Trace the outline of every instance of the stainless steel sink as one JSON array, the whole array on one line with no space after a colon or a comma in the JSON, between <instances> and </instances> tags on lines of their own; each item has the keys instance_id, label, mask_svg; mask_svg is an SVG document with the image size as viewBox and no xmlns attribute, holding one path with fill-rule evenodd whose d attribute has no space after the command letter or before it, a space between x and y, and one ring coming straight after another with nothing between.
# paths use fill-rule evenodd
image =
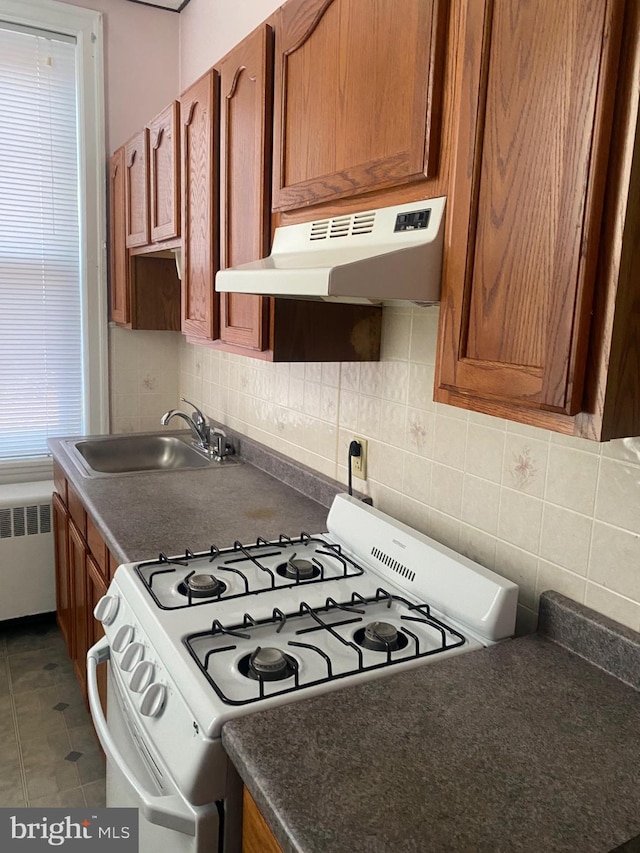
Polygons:
<instances>
[{"instance_id":1,"label":"stainless steel sink","mask_svg":"<svg viewBox=\"0 0 640 853\"><path fill-rule=\"evenodd\" d=\"M175 435L161 434L130 434L84 439L71 439L64 442L79 468L87 476L104 476L155 471L186 470L211 467L224 467L236 460L226 459L224 463L216 463L212 458L189 442L189 436L184 438Z\"/></svg>"}]
</instances>

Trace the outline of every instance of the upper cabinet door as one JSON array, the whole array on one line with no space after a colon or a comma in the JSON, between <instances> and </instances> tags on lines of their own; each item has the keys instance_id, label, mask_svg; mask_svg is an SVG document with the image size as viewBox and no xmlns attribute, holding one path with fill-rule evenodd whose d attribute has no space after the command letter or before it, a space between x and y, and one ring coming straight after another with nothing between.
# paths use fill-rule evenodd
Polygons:
<instances>
[{"instance_id":1,"label":"upper cabinet door","mask_svg":"<svg viewBox=\"0 0 640 853\"><path fill-rule=\"evenodd\" d=\"M601 222L624 4L602 0L526 0L466 0L461 23L464 40L458 97L459 117L454 185L448 215L448 230L440 321L440 340L435 399L473 408L472 398L519 407L532 412L530 423L536 423L536 411L572 415L580 411Z\"/></svg>"},{"instance_id":2,"label":"upper cabinet door","mask_svg":"<svg viewBox=\"0 0 640 853\"><path fill-rule=\"evenodd\" d=\"M128 260L126 246L125 203L125 150L122 146L111 156L109 164L109 243L110 251L109 288L111 321L121 325L127 325L130 321L130 303L128 269Z\"/></svg>"},{"instance_id":3,"label":"upper cabinet door","mask_svg":"<svg viewBox=\"0 0 640 853\"><path fill-rule=\"evenodd\" d=\"M440 110L448 0L290 0L279 10L276 33L275 102L275 145L273 191L273 210L287 210L420 180L437 174L441 119Z\"/></svg>"},{"instance_id":4,"label":"upper cabinet door","mask_svg":"<svg viewBox=\"0 0 640 853\"><path fill-rule=\"evenodd\" d=\"M218 266L218 169L216 151L218 136L218 74L212 68L182 95L180 102L182 165L182 221L183 243L182 284L182 330L185 334L209 340L217 337L217 313L214 295L214 279Z\"/></svg>"},{"instance_id":5,"label":"upper cabinet door","mask_svg":"<svg viewBox=\"0 0 640 853\"><path fill-rule=\"evenodd\" d=\"M125 144L125 177L126 244L128 248L145 245L149 242L149 212L148 195L149 191L148 168L148 132L146 128Z\"/></svg>"},{"instance_id":6,"label":"upper cabinet door","mask_svg":"<svg viewBox=\"0 0 640 853\"><path fill-rule=\"evenodd\" d=\"M221 269L263 258L270 252L270 190L272 134L273 33L271 27L263 26L256 30L229 53L220 64L221 98L221 137L220 160L221 200L220 213L221 235ZM220 293L220 338L225 342L257 350L267 349L267 320L269 301L266 297L229 293Z\"/></svg>"},{"instance_id":7,"label":"upper cabinet door","mask_svg":"<svg viewBox=\"0 0 640 853\"><path fill-rule=\"evenodd\" d=\"M180 154L179 103L175 100L149 124L150 188L150 211L151 241L155 242L180 237Z\"/></svg>"}]
</instances>

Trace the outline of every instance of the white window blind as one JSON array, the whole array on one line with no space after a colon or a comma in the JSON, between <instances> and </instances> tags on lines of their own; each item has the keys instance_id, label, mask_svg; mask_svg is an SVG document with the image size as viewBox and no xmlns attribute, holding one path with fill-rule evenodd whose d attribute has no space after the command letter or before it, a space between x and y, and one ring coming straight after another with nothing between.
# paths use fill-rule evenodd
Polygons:
<instances>
[{"instance_id":1,"label":"white window blind","mask_svg":"<svg viewBox=\"0 0 640 853\"><path fill-rule=\"evenodd\" d=\"M80 434L84 428L81 264L79 246L78 136L75 39L3 25L0 20L0 461L46 456L48 436Z\"/></svg>"}]
</instances>

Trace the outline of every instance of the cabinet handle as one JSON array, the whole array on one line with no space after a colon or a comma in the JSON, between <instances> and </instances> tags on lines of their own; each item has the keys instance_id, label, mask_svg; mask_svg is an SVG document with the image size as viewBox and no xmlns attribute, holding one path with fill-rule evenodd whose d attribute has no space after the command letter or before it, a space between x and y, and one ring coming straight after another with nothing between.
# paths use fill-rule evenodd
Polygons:
<instances>
[{"instance_id":1,"label":"cabinet handle","mask_svg":"<svg viewBox=\"0 0 640 853\"><path fill-rule=\"evenodd\" d=\"M160 127L156 133L155 138L152 144L153 150L157 150L161 142L165 129L164 127Z\"/></svg>"}]
</instances>

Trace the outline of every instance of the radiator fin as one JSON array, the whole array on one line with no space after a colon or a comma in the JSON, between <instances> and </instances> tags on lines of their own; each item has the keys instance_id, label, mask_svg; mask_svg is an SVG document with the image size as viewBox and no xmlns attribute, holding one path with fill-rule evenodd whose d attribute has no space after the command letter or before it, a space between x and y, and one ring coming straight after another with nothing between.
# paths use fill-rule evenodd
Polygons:
<instances>
[{"instance_id":1,"label":"radiator fin","mask_svg":"<svg viewBox=\"0 0 640 853\"><path fill-rule=\"evenodd\" d=\"M10 538L12 535L11 510L7 508L0 509L0 538Z\"/></svg>"},{"instance_id":2,"label":"radiator fin","mask_svg":"<svg viewBox=\"0 0 640 853\"><path fill-rule=\"evenodd\" d=\"M26 529L27 535L31 535L38 534L38 506L33 505L26 507Z\"/></svg>"},{"instance_id":3,"label":"radiator fin","mask_svg":"<svg viewBox=\"0 0 640 853\"><path fill-rule=\"evenodd\" d=\"M20 506L0 509L0 539L4 539L29 535L47 534L51 532L51 508L50 504Z\"/></svg>"},{"instance_id":4,"label":"radiator fin","mask_svg":"<svg viewBox=\"0 0 640 853\"><path fill-rule=\"evenodd\" d=\"M51 506L48 504L39 505L40 534L51 533Z\"/></svg>"},{"instance_id":5,"label":"radiator fin","mask_svg":"<svg viewBox=\"0 0 640 853\"><path fill-rule=\"evenodd\" d=\"M25 507L13 507L13 536L25 536Z\"/></svg>"}]
</instances>

